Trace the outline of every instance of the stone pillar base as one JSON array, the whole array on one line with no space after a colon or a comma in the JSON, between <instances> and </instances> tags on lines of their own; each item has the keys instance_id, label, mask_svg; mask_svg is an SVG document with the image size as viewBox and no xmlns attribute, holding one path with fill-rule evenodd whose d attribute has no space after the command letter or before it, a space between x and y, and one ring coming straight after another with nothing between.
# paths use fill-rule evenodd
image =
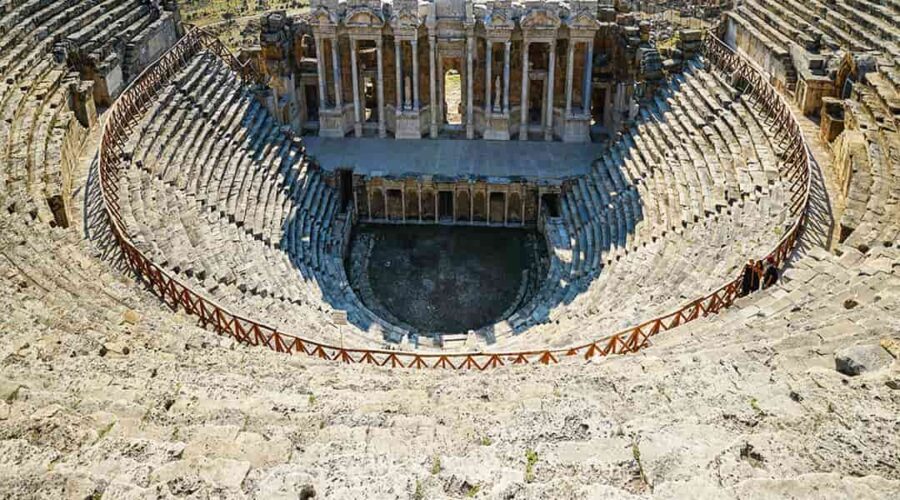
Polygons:
<instances>
[{"instance_id":1,"label":"stone pillar base","mask_svg":"<svg viewBox=\"0 0 900 500\"><path fill-rule=\"evenodd\" d=\"M492 113L486 117L486 124L484 134L484 139L489 140L507 141L511 139L509 128L509 115L502 113Z\"/></svg>"},{"instance_id":2,"label":"stone pillar base","mask_svg":"<svg viewBox=\"0 0 900 500\"><path fill-rule=\"evenodd\" d=\"M422 139L419 111L406 111L396 116L396 122L395 139Z\"/></svg>"},{"instance_id":3,"label":"stone pillar base","mask_svg":"<svg viewBox=\"0 0 900 500\"><path fill-rule=\"evenodd\" d=\"M562 141L568 143L577 143L590 142L590 118L586 116L576 116L569 116L564 120L562 134Z\"/></svg>"},{"instance_id":4,"label":"stone pillar base","mask_svg":"<svg viewBox=\"0 0 900 500\"><path fill-rule=\"evenodd\" d=\"M346 132L346 126L344 122L344 116L341 110L333 109L323 110L319 112L319 137L340 138L344 137Z\"/></svg>"}]
</instances>

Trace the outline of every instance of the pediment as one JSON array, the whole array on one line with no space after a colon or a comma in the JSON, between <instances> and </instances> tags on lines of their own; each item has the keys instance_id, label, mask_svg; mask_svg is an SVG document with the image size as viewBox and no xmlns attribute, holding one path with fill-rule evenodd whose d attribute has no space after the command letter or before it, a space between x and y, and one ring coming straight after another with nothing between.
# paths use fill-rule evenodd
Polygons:
<instances>
[{"instance_id":1,"label":"pediment","mask_svg":"<svg viewBox=\"0 0 900 500\"><path fill-rule=\"evenodd\" d=\"M584 30L596 30L599 25L599 21L587 11L581 11L568 18L566 23L571 29Z\"/></svg>"},{"instance_id":2,"label":"pediment","mask_svg":"<svg viewBox=\"0 0 900 500\"><path fill-rule=\"evenodd\" d=\"M486 28L510 28L515 24L504 10L494 10L491 14L486 17L484 23Z\"/></svg>"},{"instance_id":3,"label":"pediment","mask_svg":"<svg viewBox=\"0 0 900 500\"><path fill-rule=\"evenodd\" d=\"M557 29L561 24L561 20L554 12L543 9L539 9L528 13L524 16L520 22L521 28L536 29Z\"/></svg>"},{"instance_id":4,"label":"pediment","mask_svg":"<svg viewBox=\"0 0 900 500\"><path fill-rule=\"evenodd\" d=\"M417 13L410 10L404 10L394 14L392 21L392 25L399 27L416 27L421 23Z\"/></svg>"},{"instance_id":5,"label":"pediment","mask_svg":"<svg viewBox=\"0 0 900 500\"><path fill-rule=\"evenodd\" d=\"M344 23L346 26L380 28L384 25L383 19L370 8L366 7L361 7L351 10L346 14Z\"/></svg>"},{"instance_id":6,"label":"pediment","mask_svg":"<svg viewBox=\"0 0 900 500\"><path fill-rule=\"evenodd\" d=\"M337 23L336 16L330 12L327 8L320 6L313 11L310 15L310 24L321 25L333 25Z\"/></svg>"}]
</instances>

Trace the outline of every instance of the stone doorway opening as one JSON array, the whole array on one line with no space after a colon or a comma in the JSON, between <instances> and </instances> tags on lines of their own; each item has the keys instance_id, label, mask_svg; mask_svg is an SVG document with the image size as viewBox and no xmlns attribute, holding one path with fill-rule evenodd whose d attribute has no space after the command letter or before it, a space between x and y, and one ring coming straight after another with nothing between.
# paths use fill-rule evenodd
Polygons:
<instances>
[{"instance_id":1,"label":"stone doorway opening","mask_svg":"<svg viewBox=\"0 0 900 500\"><path fill-rule=\"evenodd\" d=\"M439 191L439 201L438 214L440 220L453 220L453 191Z\"/></svg>"},{"instance_id":2,"label":"stone doorway opening","mask_svg":"<svg viewBox=\"0 0 900 500\"><path fill-rule=\"evenodd\" d=\"M607 96L607 88L594 88L591 101L591 126L602 126L605 112L605 108Z\"/></svg>"},{"instance_id":3,"label":"stone doorway opening","mask_svg":"<svg viewBox=\"0 0 900 500\"><path fill-rule=\"evenodd\" d=\"M529 79L528 100L528 126L543 126L543 121L544 83L544 79Z\"/></svg>"},{"instance_id":4,"label":"stone doorway opening","mask_svg":"<svg viewBox=\"0 0 900 500\"><path fill-rule=\"evenodd\" d=\"M363 83L364 93L364 114L363 121L367 123L378 123L377 91L376 84L373 77L365 74Z\"/></svg>"},{"instance_id":5,"label":"stone doorway opening","mask_svg":"<svg viewBox=\"0 0 900 500\"><path fill-rule=\"evenodd\" d=\"M307 110L307 121L318 122L319 120L319 98L317 85L313 84L304 85L305 99Z\"/></svg>"},{"instance_id":6,"label":"stone doorway opening","mask_svg":"<svg viewBox=\"0 0 900 500\"><path fill-rule=\"evenodd\" d=\"M546 210L548 216L555 218L560 216L560 207L559 196L554 193L546 193L541 196L540 202L541 200L542 210Z\"/></svg>"},{"instance_id":7,"label":"stone doorway opening","mask_svg":"<svg viewBox=\"0 0 900 500\"><path fill-rule=\"evenodd\" d=\"M462 126L462 80L460 72L455 69L450 69L445 72L443 85L445 92L445 124L453 126Z\"/></svg>"},{"instance_id":8,"label":"stone doorway opening","mask_svg":"<svg viewBox=\"0 0 900 500\"><path fill-rule=\"evenodd\" d=\"M341 194L341 211L345 212L350 205L354 202L353 187L353 169L337 169L338 174L339 190Z\"/></svg>"}]
</instances>

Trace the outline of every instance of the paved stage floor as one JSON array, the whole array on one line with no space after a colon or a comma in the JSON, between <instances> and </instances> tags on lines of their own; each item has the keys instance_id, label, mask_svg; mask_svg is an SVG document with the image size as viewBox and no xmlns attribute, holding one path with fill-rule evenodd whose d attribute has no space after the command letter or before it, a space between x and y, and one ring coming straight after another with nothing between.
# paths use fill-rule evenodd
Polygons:
<instances>
[{"instance_id":1,"label":"paved stage floor","mask_svg":"<svg viewBox=\"0 0 900 500\"><path fill-rule=\"evenodd\" d=\"M600 157L604 145L594 143L574 144L534 141L498 141L447 139L398 140L390 138L325 138L310 136L303 138L309 152L324 169L352 168L357 174L383 176L404 174L493 177L522 177L553 181L586 174L594 160Z\"/></svg>"}]
</instances>

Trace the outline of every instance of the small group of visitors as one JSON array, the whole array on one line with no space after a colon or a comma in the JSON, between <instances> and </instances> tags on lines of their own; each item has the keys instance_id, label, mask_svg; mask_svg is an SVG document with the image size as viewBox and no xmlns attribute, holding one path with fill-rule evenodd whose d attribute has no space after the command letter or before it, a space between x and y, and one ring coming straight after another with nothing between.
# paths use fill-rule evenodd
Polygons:
<instances>
[{"instance_id":1,"label":"small group of visitors","mask_svg":"<svg viewBox=\"0 0 900 500\"><path fill-rule=\"evenodd\" d=\"M764 263L761 259L756 261L750 259L744 268L741 285L740 296L742 297L759 290L768 288L776 283L779 277L779 271L774 258L770 255Z\"/></svg>"}]
</instances>

